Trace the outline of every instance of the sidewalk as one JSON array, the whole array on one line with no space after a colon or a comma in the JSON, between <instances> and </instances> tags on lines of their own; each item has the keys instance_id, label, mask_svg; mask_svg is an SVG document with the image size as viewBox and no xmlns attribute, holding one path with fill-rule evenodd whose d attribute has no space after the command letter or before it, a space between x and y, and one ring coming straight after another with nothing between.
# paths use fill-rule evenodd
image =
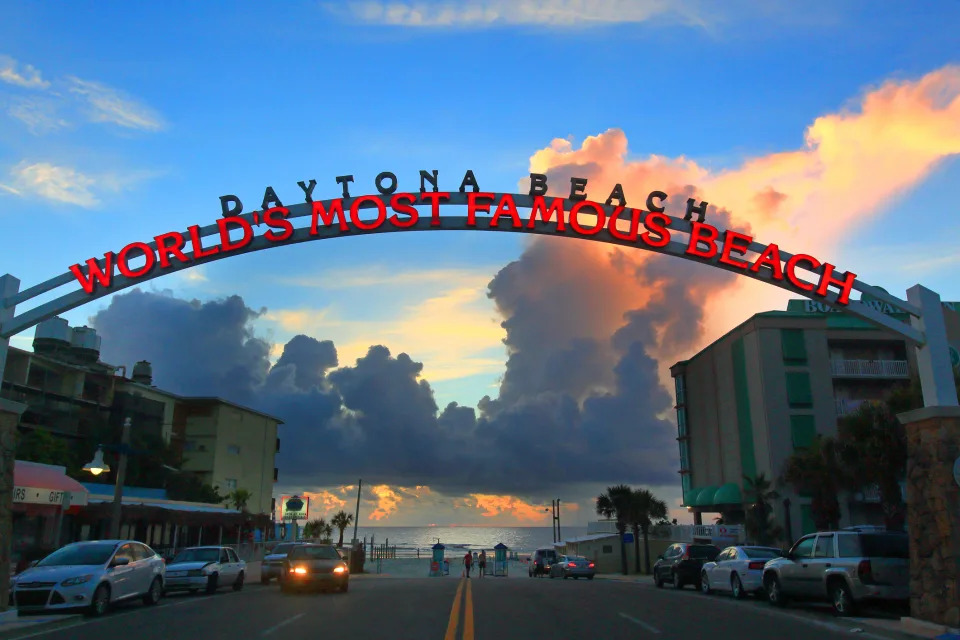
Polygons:
<instances>
[{"instance_id":1,"label":"sidewalk","mask_svg":"<svg viewBox=\"0 0 960 640\"><path fill-rule=\"evenodd\" d=\"M0 616L0 640L43 631L49 631L72 623L82 618L82 614L50 615L41 614L16 616L15 612L6 612Z\"/></svg>"}]
</instances>

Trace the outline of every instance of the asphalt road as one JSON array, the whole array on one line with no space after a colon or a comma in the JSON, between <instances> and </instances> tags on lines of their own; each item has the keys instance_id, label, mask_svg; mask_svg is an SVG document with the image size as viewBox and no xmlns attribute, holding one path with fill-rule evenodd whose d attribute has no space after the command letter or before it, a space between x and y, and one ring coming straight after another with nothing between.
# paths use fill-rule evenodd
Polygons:
<instances>
[{"instance_id":1,"label":"asphalt road","mask_svg":"<svg viewBox=\"0 0 960 640\"><path fill-rule=\"evenodd\" d=\"M317 637L398 640L493 640L574 638L620 640L653 638L757 640L773 638L786 640L837 639L857 633L859 638L904 638L898 634L868 628L857 632L857 621L840 621L802 607L778 610L755 600L738 602L724 596L705 596L690 589L682 591L659 590L648 584L593 580L418 578L384 578L361 576L352 578L349 594L281 594L275 583L269 586L249 585L241 592L221 592L212 596L177 595L166 597L158 607L147 607L137 603L119 606L100 619L82 619L58 629L21 636L53 640L197 640L264 638L293 639Z\"/></svg>"}]
</instances>

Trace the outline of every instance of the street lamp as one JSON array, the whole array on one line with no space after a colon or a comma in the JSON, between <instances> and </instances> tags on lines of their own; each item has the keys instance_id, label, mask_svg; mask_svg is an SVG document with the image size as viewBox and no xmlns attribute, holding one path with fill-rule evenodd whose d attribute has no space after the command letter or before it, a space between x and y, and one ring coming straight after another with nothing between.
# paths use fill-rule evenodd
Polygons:
<instances>
[{"instance_id":1,"label":"street lamp","mask_svg":"<svg viewBox=\"0 0 960 640\"><path fill-rule=\"evenodd\" d=\"M131 422L129 417L124 420L121 437L121 443L118 449L118 460L113 499L109 532L109 539L115 539L119 538L122 500L122 491L125 477L130 436ZM96 476L105 471L109 471L110 467L103 461L103 445L99 445L93 460L82 468Z\"/></svg>"},{"instance_id":2,"label":"street lamp","mask_svg":"<svg viewBox=\"0 0 960 640\"><path fill-rule=\"evenodd\" d=\"M103 448L101 444L98 448L92 461L84 465L83 470L89 472L95 476L99 476L101 473L110 471L110 466L103 461Z\"/></svg>"}]
</instances>

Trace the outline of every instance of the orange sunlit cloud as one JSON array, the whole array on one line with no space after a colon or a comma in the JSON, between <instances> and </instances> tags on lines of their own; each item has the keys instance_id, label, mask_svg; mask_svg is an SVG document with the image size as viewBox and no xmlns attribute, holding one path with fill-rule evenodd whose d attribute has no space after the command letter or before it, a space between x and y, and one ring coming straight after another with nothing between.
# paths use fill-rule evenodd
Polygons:
<instances>
[{"instance_id":1,"label":"orange sunlit cloud","mask_svg":"<svg viewBox=\"0 0 960 640\"><path fill-rule=\"evenodd\" d=\"M322 490L318 492L304 492L302 496L310 498L310 517L325 517L330 513L338 511L346 507L347 502L336 494L328 490Z\"/></svg>"},{"instance_id":2,"label":"orange sunlit cloud","mask_svg":"<svg viewBox=\"0 0 960 640\"><path fill-rule=\"evenodd\" d=\"M513 517L519 522L539 522L548 520L550 516L550 509L541 505L530 504L517 497L505 495L481 494L470 494L475 501L476 508L484 510L483 517L493 517L506 514Z\"/></svg>"},{"instance_id":3,"label":"orange sunlit cloud","mask_svg":"<svg viewBox=\"0 0 960 640\"><path fill-rule=\"evenodd\" d=\"M579 148L560 138L530 157L530 171L589 178L588 197L603 201L616 183L621 183L631 206L642 206L647 193L659 188L676 197L692 184L697 196L729 211L733 228L748 230L761 242L781 242L786 251L812 253L828 260L848 230L880 212L887 203L924 179L941 159L960 152L960 66L947 66L915 80L891 81L865 94L856 107L816 118L806 131L803 148L755 157L732 169L714 173L689 159L654 156L629 161L627 134L616 128L585 139ZM593 317L589 333L609 336L623 324L623 312L644 307L655 293L658 282L626 281L622 265L606 258L616 250L586 243L572 243L570 248L557 246L553 262L560 269L573 255L598 270L596 280L617 283L605 292L605 313ZM722 287L712 284L696 289L691 298L700 300L705 313L703 331L694 348L701 348L753 313L769 309L788 296L742 277ZM661 362L690 355L690 345L683 345L677 350L651 348ZM617 257L638 266L655 257L647 252L631 251ZM563 194L563 179L551 182L557 195ZM856 270L856 265L837 264L840 269ZM697 281L689 280L688 287L699 287Z\"/></svg>"}]
</instances>

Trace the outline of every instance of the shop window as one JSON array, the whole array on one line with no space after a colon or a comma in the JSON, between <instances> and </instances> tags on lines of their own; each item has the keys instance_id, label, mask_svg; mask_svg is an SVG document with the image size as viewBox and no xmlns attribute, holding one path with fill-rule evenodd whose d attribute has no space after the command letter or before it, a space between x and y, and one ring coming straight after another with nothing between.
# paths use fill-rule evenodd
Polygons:
<instances>
[{"instance_id":1,"label":"shop window","mask_svg":"<svg viewBox=\"0 0 960 640\"><path fill-rule=\"evenodd\" d=\"M792 365L805 365L807 362L807 357L804 333L802 329L781 329L781 341L783 360L785 364Z\"/></svg>"},{"instance_id":2,"label":"shop window","mask_svg":"<svg viewBox=\"0 0 960 640\"><path fill-rule=\"evenodd\" d=\"M809 374L805 372L786 372L786 378L787 394L790 407L812 407L813 403L812 393Z\"/></svg>"},{"instance_id":3,"label":"shop window","mask_svg":"<svg viewBox=\"0 0 960 640\"><path fill-rule=\"evenodd\" d=\"M816 436L816 429L814 416L810 415L790 415L790 421L792 442L795 449L805 449L810 447L813 443Z\"/></svg>"}]
</instances>

